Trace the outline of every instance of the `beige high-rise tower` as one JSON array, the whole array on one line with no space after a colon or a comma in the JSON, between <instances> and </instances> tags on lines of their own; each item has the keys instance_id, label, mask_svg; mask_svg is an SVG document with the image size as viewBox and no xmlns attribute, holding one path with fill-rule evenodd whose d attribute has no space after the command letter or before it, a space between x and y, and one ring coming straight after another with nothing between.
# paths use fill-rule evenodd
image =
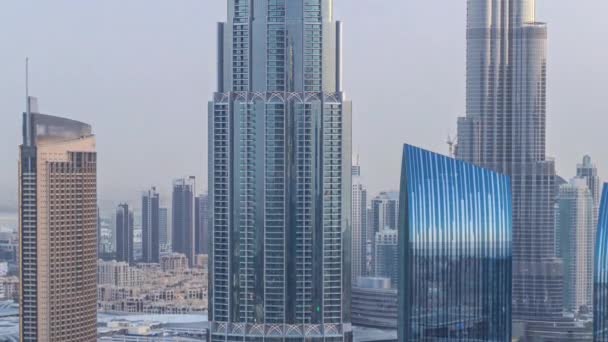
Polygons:
<instances>
[{"instance_id":1,"label":"beige high-rise tower","mask_svg":"<svg viewBox=\"0 0 608 342\"><path fill-rule=\"evenodd\" d=\"M95 139L90 125L67 119L38 113L35 98L28 97L23 126L23 144L20 148L19 187L20 220L19 224L20 248L21 303L20 308L20 340L24 342L69 341L92 342L97 340L96 315L96 282L97 200Z\"/></svg>"}]
</instances>

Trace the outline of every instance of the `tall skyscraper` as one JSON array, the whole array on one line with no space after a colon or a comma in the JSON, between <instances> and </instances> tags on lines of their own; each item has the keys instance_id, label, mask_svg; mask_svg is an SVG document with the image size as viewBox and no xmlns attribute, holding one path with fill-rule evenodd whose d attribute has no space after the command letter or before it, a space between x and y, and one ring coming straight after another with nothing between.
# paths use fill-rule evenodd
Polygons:
<instances>
[{"instance_id":1,"label":"tall skyscraper","mask_svg":"<svg viewBox=\"0 0 608 342\"><path fill-rule=\"evenodd\" d=\"M208 202L208 195L201 195L195 198L195 254L208 254L209 237L208 228L209 215L208 210L209 207Z\"/></svg>"},{"instance_id":2,"label":"tall skyscraper","mask_svg":"<svg viewBox=\"0 0 608 342\"><path fill-rule=\"evenodd\" d=\"M374 233L376 233L386 228L391 229L397 229L398 225L399 214L399 194L396 192L382 192L371 200L372 218Z\"/></svg>"},{"instance_id":3,"label":"tall skyscraper","mask_svg":"<svg viewBox=\"0 0 608 342\"><path fill-rule=\"evenodd\" d=\"M557 254L564 262L564 304L566 309L570 311L577 311L582 307L590 308L592 304L593 280L593 268L595 232L594 221L595 203L591 192L587 186L587 179L581 178L575 178L568 183L560 187L556 209L557 226Z\"/></svg>"},{"instance_id":4,"label":"tall skyscraper","mask_svg":"<svg viewBox=\"0 0 608 342\"><path fill-rule=\"evenodd\" d=\"M101 228L101 220L100 211L99 207L97 207L97 211L96 230L97 252L97 256L100 260L101 259L103 255L102 235Z\"/></svg>"},{"instance_id":5,"label":"tall skyscraper","mask_svg":"<svg viewBox=\"0 0 608 342\"><path fill-rule=\"evenodd\" d=\"M546 126L547 26L535 20L535 0L468 0L467 49L467 81L466 116L458 120L458 135L457 158L511 176L513 192L513 319L522 322L560 317L562 313L562 288L563 266L555 253L555 224L554 205L556 198L556 178L554 162L546 157L545 134Z\"/></svg>"},{"instance_id":6,"label":"tall skyscraper","mask_svg":"<svg viewBox=\"0 0 608 342\"><path fill-rule=\"evenodd\" d=\"M351 105L342 91L342 25L333 20L332 0L228 0L228 21L218 25L218 89L209 105L209 186L212 238L209 303L211 341L306 339L310 341L348 341L352 339L350 319L351 261Z\"/></svg>"},{"instance_id":7,"label":"tall skyscraper","mask_svg":"<svg viewBox=\"0 0 608 342\"><path fill-rule=\"evenodd\" d=\"M371 258L370 263L372 275L377 273L375 267L377 263L375 259L377 254L376 249L376 237L378 233L386 229L396 230L398 226L399 212L399 194L396 192L382 192L371 200L371 227L368 227L368 237L371 250Z\"/></svg>"},{"instance_id":8,"label":"tall skyscraper","mask_svg":"<svg viewBox=\"0 0 608 342\"><path fill-rule=\"evenodd\" d=\"M19 222L20 254L20 341L26 342L49 341L86 341L93 342L97 340L97 299L96 276L97 248L97 183L95 139L90 125L64 118L40 114L34 98L28 96L23 125L23 143L20 147L19 180L19 198L20 218Z\"/></svg>"},{"instance_id":9,"label":"tall skyscraper","mask_svg":"<svg viewBox=\"0 0 608 342\"><path fill-rule=\"evenodd\" d=\"M116 260L133 264L135 263L134 240L134 218L133 213L129 208L127 203L119 205L116 211Z\"/></svg>"},{"instance_id":10,"label":"tall skyscraper","mask_svg":"<svg viewBox=\"0 0 608 342\"><path fill-rule=\"evenodd\" d=\"M368 275L366 270L367 256L366 252L367 248L367 192L366 188L362 182L361 175L361 170L358 158L356 163L352 168L352 194L351 192L352 207L352 284L356 283L358 277L366 276Z\"/></svg>"},{"instance_id":11,"label":"tall skyscraper","mask_svg":"<svg viewBox=\"0 0 608 342\"><path fill-rule=\"evenodd\" d=\"M170 239L171 235L169 221L168 212L168 208L159 208L159 243L162 253L171 253L171 243Z\"/></svg>"},{"instance_id":12,"label":"tall skyscraper","mask_svg":"<svg viewBox=\"0 0 608 342\"><path fill-rule=\"evenodd\" d=\"M366 210L367 215L366 236L367 241L366 242L366 251L365 249L366 257L365 271L368 276L374 275L374 271L374 267L373 263L374 259L373 255L375 247L374 246L375 236L373 215L373 211L371 207L368 207Z\"/></svg>"},{"instance_id":13,"label":"tall skyscraper","mask_svg":"<svg viewBox=\"0 0 608 342\"><path fill-rule=\"evenodd\" d=\"M398 338L399 342L424 341L478 341L511 342L511 271L512 215L511 186L509 177L460 161L407 145L403 149L400 203L406 204L401 206L401 216L399 232L399 305Z\"/></svg>"},{"instance_id":14,"label":"tall skyscraper","mask_svg":"<svg viewBox=\"0 0 608 342\"><path fill-rule=\"evenodd\" d=\"M375 276L381 278L390 278L392 288L396 288L398 284L398 266L399 262L398 257L398 230L386 228L376 233L375 242L375 254L374 258L375 264L374 268L375 270Z\"/></svg>"},{"instance_id":15,"label":"tall skyscraper","mask_svg":"<svg viewBox=\"0 0 608 342\"><path fill-rule=\"evenodd\" d=\"M195 261L195 196L196 190L195 181L195 177L191 177L178 179L174 180L173 185L172 210L172 252L184 254L188 258L189 266L192 267Z\"/></svg>"},{"instance_id":16,"label":"tall skyscraper","mask_svg":"<svg viewBox=\"0 0 608 342\"><path fill-rule=\"evenodd\" d=\"M153 187L142 195L142 261L146 263L159 263L160 245L160 197L155 187Z\"/></svg>"},{"instance_id":17,"label":"tall skyscraper","mask_svg":"<svg viewBox=\"0 0 608 342\"><path fill-rule=\"evenodd\" d=\"M608 184L604 184L601 198L598 221L595 251L594 284L594 299L593 303L594 315L594 342L608 342Z\"/></svg>"},{"instance_id":18,"label":"tall skyscraper","mask_svg":"<svg viewBox=\"0 0 608 342\"><path fill-rule=\"evenodd\" d=\"M598 175L598 170L595 164L592 163L592 158L588 155L584 155L582 163L577 165L577 178L582 178L586 180L587 187L588 187L594 200L595 206L599 208L601 197L601 181Z\"/></svg>"}]
</instances>

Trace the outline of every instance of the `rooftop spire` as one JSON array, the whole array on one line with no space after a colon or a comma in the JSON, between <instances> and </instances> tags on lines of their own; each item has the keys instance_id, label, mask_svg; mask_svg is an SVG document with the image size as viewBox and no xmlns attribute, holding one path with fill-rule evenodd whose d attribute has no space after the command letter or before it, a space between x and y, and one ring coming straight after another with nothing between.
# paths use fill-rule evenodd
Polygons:
<instances>
[{"instance_id":1,"label":"rooftop spire","mask_svg":"<svg viewBox=\"0 0 608 342\"><path fill-rule=\"evenodd\" d=\"M26 100L29 104L28 97L29 99L29 57L26 57L25 62L25 86Z\"/></svg>"},{"instance_id":2,"label":"rooftop spire","mask_svg":"<svg viewBox=\"0 0 608 342\"><path fill-rule=\"evenodd\" d=\"M31 109L29 95L29 57L26 57L25 62L25 87L26 111L24 117L24 125L23 129L24 139L24 146L31 146L32 143L31 138Z\"/></svg>"}]
</instances>

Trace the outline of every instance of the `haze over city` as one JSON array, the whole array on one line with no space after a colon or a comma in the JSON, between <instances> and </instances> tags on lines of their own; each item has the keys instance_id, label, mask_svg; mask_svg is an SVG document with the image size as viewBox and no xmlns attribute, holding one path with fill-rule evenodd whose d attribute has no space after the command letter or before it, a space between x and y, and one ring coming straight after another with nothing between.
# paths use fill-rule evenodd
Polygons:
<instances>
[{"instance_id":1,"label":"haze over city","mask_svg":"<svg viewBox=\"0 0 608 342\"><path fill-rule=\"evenodd\" d=\"M154 184L167 194L173 178L192 174L197 176L199 190L207 189L207 104L216 88L216 22L226 20L225 1L214 0L194 1L109 0L90 2L67 0L45 1L3 1L0 7L0 104L2 108L0 119L0 207L16 208L18 147L21 137L21 114L24 110L24 58L30 57L30 94L39 97L41 112L65 116L92 124L97 140L99 159L99 198L109 200L137 199L142 189ZM465 35L466 1L335 0L335 17L345 23L344 46L344 89L353 103L353 150L360 155L363 175L371 193L398 188L400 150L404 141L447 154L446 136L456 136L456 117L464 115L465 81ZM608 104L605 100L605 86L608 82L608 48L602 44L608 34L604 16L608 9L608 2L597 0L573 1L541 0L538 4L538 20L549 22L548 85L548 155L556 158L558 174L570 179L584 154L591 154L603 178L608 178L608 156L603 149L604 128L607 124Z\"/></svg>"},{"instance_id":2,"label":"haze over city","mask_svg":"<svg viewBox=\"0 0 608 342\"><path fill-rule=\"evenodd\" d=\"M608 182L608 155L603 148L608 105L604 98L608 82L607 1L593 0L92 0L21 1L0 3L0 166L0 341L116 342L121 341L410 342L415 341L608 342Z\"/></svg>"}]
</instances>

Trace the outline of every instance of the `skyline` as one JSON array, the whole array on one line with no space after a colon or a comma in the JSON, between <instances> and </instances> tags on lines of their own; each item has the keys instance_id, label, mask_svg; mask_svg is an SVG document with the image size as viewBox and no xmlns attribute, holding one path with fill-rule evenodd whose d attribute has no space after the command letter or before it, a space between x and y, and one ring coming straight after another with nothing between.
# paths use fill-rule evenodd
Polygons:
<instances>
[{"instance_id":1,"label":"skyline","mask_svg":"<svg viewBox=\"0 0 608 342\"><path fill-rule=\"evenodd\" d=\"M0 83L0 107L21 107L0 117L0 161L9 172L0 172L0 217L18 206L17 229L1 227L0 298L17 310L20 340L90 341L123 335L156 335L131 325L99 324L97 312L204 314L204 324L184 325L179 338L198 337L209 342L307 339L311 341L352 342L367 340L359 329L397 328L397 341L444 339L515 341L591 340L592 328L608 322L603 315L602 248L608 182L598 203L603 175L608 177L600 127L608 124L608 104L601 100L608 80L608 47L600 44L608 30L600 16L608 6L596 0L579 5L565 0L405 0L223 0L217 1L105 0L83 5L71 0L57 0L53 5L24 0L24 4L0 5L0 37L8 54L0 56L0 73L15 62ZM100 260L127 261L121 269L134 277L126 284L99 282ZM13 131L23 135L14 164L9 149ZM373 323L376 308L387 303L390 310L382 322ZM359 293L371 300L369 309L355 306ZM370 333L374 340L388 340L378 330ZM11 125L14 116L24 120L16 128ZM593 14L583 20L574 11ZM166 274L178 281L175 286L166 281ZM360 188L352 178L361 174ZM115 220L106 215L111 205Z\"/></svg>"},{"instance_id":2,"label":"skyline","mask_svg":"<svg viewBox=\"0 0 608 342\"><path fill-rule=\"evenodd\" d=\"M191 174L197 175L198 185L206 185L206 102L215 85L215 23L225 19L225 2L203 3L184 1L179 8L157 1L135 1L125 4L115 1L93 4L74 4L65 0L34 6L33 0L3 5L0 14L0 41L7 42L6 53L0 57L0 74L7 75L0 84L0 103L4 106L0 120L0 161L5 167L0 175L0 207L16 203L16 166L21 112L25 104L23 66L25 56L31 57L30 94L44 99L44 109L93 124L98 135L100 200L136 200L143 189L155 184L164 195L169 195L172 179ZM456 135L455 118L464 114L464 74L466 1L441 0L442 5L388 0L378 4L361 0L335 1L335 18L345 22L344 55L345 91L355 102L353 114L353 150L359 152L364 180L371 194L398 188L399 167L398 150L405 140L447 155L446 142L447 134ZM571 17L575 4L545 0L538 3L539 21L549 22L548 150L548 156L557 158L558 174L566 179L573 176L573 168L584 154L590 154L599 167L602 178L606 178L608 155L601 155L601 129L588 129L586 122L602 123L602 114L608 112L608 105L599 100L603 84L608 80L608 66L601 63L608 54L595 44L608 30L599 18L608 8L608 4L600 1L577 2L576 11L588 13L584 20ZM388 40L403 56L394 69L398 77L387 79L389 63L378 63L378 68L362 68L370 57L358 47L363 45L382 61L392 60L391 49L382 48ZM444 23L436 28L419 30L430 19ZM166 147L152 145L164 128ZM33 27L24 29L17 23L27 15ZM69 4L70 13L76 13L60 23L56 18L66 11ZM371 153L379 144L387 145L386 154ZM378 29L386 33L386 40L374 41ZM366 13L372 20L362 20L358 12ZM131 158L134 150L141 154L136 159ZM69 49L76 44L83 47L79 50ZM137 126L145 120L146 130ZM145 15L138 14L145 4ZM165 25L157 25L161 17ZM74 30L86 24L86 29ZM116 128L115 122L125 122Z\"/></svg>"}]
</instances>

